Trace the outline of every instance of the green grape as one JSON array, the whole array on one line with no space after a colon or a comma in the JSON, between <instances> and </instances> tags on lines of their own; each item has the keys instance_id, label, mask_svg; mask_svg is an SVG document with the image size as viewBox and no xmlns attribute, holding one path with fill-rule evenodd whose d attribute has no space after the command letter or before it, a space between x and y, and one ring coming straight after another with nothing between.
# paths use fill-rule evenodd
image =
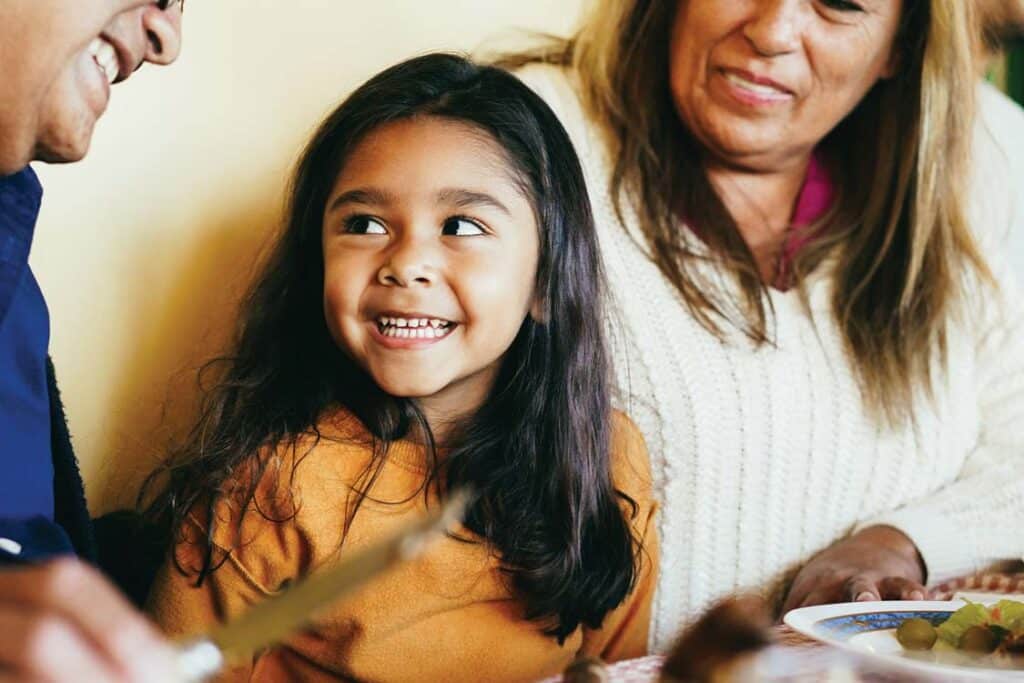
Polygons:
<instances>
[{"instance_id":1,"label":"green grape","mask_svg":"<svg viewBox=\"0 0 1024 683\"><path fill-rule=\"evenodd\" d=\"M965 631L961 637L959 643L959 649L978 654L987 654L993 652L998 644L998 640L996 636L988 627L982 626L972 626Z\"/></svg>"},{"instance_id":2,"label":"green grape","mask_svg":"<svg viewBox=\"0 0 1024 683\"><path fill-rule=\"evenodd\" d=\"M904 648L910 650L927 650L931 649L937 638L936 630L930 622L922 618L913 618L903 621L898 628L896 634L897 639Z\"/></svg>"}]
</instances>

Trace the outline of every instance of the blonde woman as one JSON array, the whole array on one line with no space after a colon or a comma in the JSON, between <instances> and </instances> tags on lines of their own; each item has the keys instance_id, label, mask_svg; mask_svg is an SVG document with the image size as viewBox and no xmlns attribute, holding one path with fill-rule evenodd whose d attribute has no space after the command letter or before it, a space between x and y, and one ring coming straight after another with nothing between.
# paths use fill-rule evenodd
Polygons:
<instances>
[{"instance_id":1,"label":"blonde woman","mask_svg":"<svg viewBox=\"0 0 1024 683\"><path fill-rule=\"evenodd\" d=\"M786 609L820 602L923 597L925 585L1024 554L1024 310L1002 253L1013 210L1006 160L974 120L976 33L963 0L684 0L608 0L599 3L575 38L546 52L507 61L558 111L584 161L614 303L612 320L620 399L646 437L661 499L662 572L655 601L651 645L664 649L680 625L719 597L744 588L775 594Z\"/></svg>"}]
</instances>

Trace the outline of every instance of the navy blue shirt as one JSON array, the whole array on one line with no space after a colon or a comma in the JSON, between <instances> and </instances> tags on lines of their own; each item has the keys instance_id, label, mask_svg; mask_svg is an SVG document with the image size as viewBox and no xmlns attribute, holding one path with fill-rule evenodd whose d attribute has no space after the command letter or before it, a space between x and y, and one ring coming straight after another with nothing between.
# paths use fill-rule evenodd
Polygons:
<instances>
[{"instance_id":1,"label":"navy blue shirt","mask_svg":"<svg viewBox=\"0 0 1024 683\"><path fill-rule=\"evenodd\" d=\"M42 187L30 167L14 175L0 178L0 535L25 547L20 559L37 556L38 542L50 547L53 541L42 539L52 531L54 514L54 472L51 445L50 411L46 374L46 366L50 330L47 306L27 262L42 196Z\"/></svg>"}]
</instances>

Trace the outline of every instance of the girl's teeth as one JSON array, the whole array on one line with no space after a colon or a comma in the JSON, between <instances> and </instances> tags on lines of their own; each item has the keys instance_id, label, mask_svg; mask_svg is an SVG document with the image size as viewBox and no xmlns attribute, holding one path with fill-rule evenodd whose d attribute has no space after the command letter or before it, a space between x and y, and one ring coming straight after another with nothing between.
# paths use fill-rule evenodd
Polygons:
<instances>
[{"instance_id":1,"label":"girl's teeth","mask_svg":"<svg viewBox=\"0 0 1024 683\"><path fill-rule=\"evenodd\" d=\"M452 324L445 320L421 318L412 319L385 317L381 316L378 320L380 331L383 336L406 339L439 339L446 336Z\"/></svg>"},{"instance_id":2,"label":"girl's teeth","mask_svg":"<svg viewBox=\"0 0 1024 683\"><path fill-rule=\"evenodd\" d=\"M395 326L386 326L382 331L383 336L405 339L438 339L445 336L446 331L442 329L427 327L412 328L410 327L403 328Z\"/></svg>"}]
</instances>

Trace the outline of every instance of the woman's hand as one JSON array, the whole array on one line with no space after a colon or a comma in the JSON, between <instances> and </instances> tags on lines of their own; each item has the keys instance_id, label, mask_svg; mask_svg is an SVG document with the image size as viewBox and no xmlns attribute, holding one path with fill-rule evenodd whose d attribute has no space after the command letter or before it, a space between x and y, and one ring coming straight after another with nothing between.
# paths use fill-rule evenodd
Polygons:
<instances>
[{"instance_id":1,"label":"woman's hand","mask_svg":"<svg viewBox=\"0 0 1024 683\"><path fill-rule=\"evenodd\" d=\"M799 571L791 587L783 608L783 614L792 609L813 605L842 602L886 600L920 600L925 598L927 592L923 585L925 578L925 567L917 548L907 536L895 528L886 526L872 526L837 542L814 557Z\"/></svg>"}]
</instances>

